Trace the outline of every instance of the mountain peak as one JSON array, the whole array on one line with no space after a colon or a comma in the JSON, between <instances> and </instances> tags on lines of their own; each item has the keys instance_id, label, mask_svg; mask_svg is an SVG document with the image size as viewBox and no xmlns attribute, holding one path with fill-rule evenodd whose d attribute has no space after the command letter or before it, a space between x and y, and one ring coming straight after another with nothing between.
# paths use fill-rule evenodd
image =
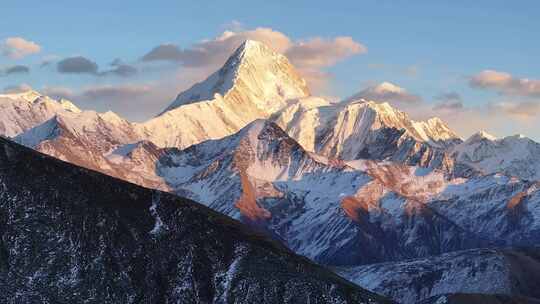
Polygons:
<instances>
[{"instance_id":1,"label":"mountain peak","mask_svg":"<svg viewBox=\"0 0 540 304\"><path fill-rule=\"evenodd\" d=\"M446 124L438 117L432 117L427 120L427 123L435 125L436 124Z\"/></svg>"},{"instance_id":2,"label":"mountain peak","mask_svg":"<svg viewBox=\"0 0 540 304\"><path fill-rule=\"evenodd\" d=\"M271 58L275 60L280 60L283 55L276 52L269 46L262 42L255 40L247 39L238 47L236 49L228 59L224 66L228 66L233 68L242 64L246 60L252 59L255 60L263 60L266 58Z\"/></svg>"},{"instance_id":3,"label":"mountain peak","mask_svg":"<svg viewBox=\"0 0 540 304\"><path fill-rule=\"evenodd\" d=\"M38 98L43 96L42 94L36 91L31 89L26 91L21 92L4 94L0 94L0 98L6 98L14 100L24 100L29 102L33 102L34 101Z\"/></svg>"},{"instance_id":4,"label":"mountain peak","mask_svg":"<svg viewBox=\"0 0 540 304\"><path fill-rule=\"evenodd\" d=\"M237 49L237 51L257 51L263 50L266 51L271 51L270 47L265 44L261 42L256 40L246 39Z\"/></svg>"},{"instance_id":5,"label":"mountain peak","mask_svg":"<svg viewBox=\"0 0 540 304\"><path fill-rule=\"evenodd\" d=\"M379 93L401 93L406 91L402 88L392 83L386 81L370 88L371 91Z\"/></svg>"},{"instance_id":6,"label":"mountain peak","mask_svg":"<svg viewBox=\"0 0 540 304\"><path fill-rule=\"evenodd\" d=\"M237 48L220 69L201 82L196 84L189 89L179 94L175 101L160 114L185 105L200 102L234 98L243 100L235 100L235 104L251 103L264 112L273 112L284 106L287 100L305 97L310 94L306 82L299 74L285 56L274 51L268 46L258 41L252 40L246 40Z\"/></svg>"},{"instance_id":7,"label":"mountain peak","mask_svg":"<svg viewBox=\"0 0 540 304\"><path fill-rule=\"evenodd\" d=\"M469 137L466 142L469 143L485 140L493 141L497 139L496 137L490 134L483 130L482 130L480 131L479 131Z\"/></svg>"},{"instance_id":8,"label":"mountain peak","mask_svg":"<svg viewBox=\"0 0 540 304\"><path fill-rule=\"evenodd\" d=\"M288 135L275 123L268 120L262 119L257 119L247 125L238 132L239 136L244 136L253 137L254 139L259 137L261 133L264 133L265 131L269 131L274 134L278 135L278 137L288 137Z\"/></svg>"},{"instance_id":9,"label":"mountain peak","mask_svg":"<svg viewBox=\"0 0 540 304\"><path fill-rule=\"evenodd\" d=\"M408 96L410 95L407 90L392 83L384 81L376 85L370 86L355 94L347 98L345 101L366 100L373 100L379 102L390 100L399 96ZM407 97L411 99L414 97Z\"/></svg>"},{"instance_id":10,"label":"mountain peak","mask_svg":"<svg viewBox=\"0 0 540 304\"><path fill-rule=\"evenodd\" d=\"M384 113L388 114L389 113L393 113L402 112L391 106L388 102L377 102L369 100L364 102L365 105L370 108L374 110L379 114Z\"/></svg>"}]
</instances>

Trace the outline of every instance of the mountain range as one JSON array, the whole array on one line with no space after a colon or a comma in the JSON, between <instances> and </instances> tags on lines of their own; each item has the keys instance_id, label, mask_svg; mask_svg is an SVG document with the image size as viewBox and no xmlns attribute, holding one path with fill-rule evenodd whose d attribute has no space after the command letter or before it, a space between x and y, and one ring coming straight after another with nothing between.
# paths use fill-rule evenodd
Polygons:
<instances>
[{"instance_id":1,"label":"mountain range","mask_svg":"<svg viewBox=\"0 0 540 304\"><path fill-rule=\"evenodd\" d=\"M193 200L240 221L250 230L283 244L292 251L327 266L338 267L338 272L359 285L406 303L429 301L439 296L461 299L457 294L502 294L506 296L538 298L537 294L513 288L485 289L478 283L467 289L449 283L447 276L456 276L446 268L437 268L438 264L464 256L481 260L475 253L505 247L534 247L540 239L540 144L520 135L498 139L482 131L464 140L438 117L419 122L387 103L371 99L375 92L400 90L396 85L384 83L339 102L333 102L311 94L306 82L286 58L260 42L248 40L237 49L219 70L179 95L166 109L146 122L132 123L111 112L101 113L79 109L70 101L50 98L34 91L0 95L0 133L16 142L64 161L143 186L168 192ZM393 269L416 266L421 260L430 271L445 274L433 278L413 292L414 276L389 282ZM454 267L470 272L463 263L456 262ZM485 278L502 275L484 272ZM439 283L453 288L434 288ZM511 276L514 267L503 275Z\"/></svg>"},{"instance_id":2,"label":"mountain range","mask_svg":"<svg viewBox=\"0 0 540 304\"><path fill-rule=\"evenodd\" d=\"M159 191L147 189L51 158L4 139L0 139L0 181L2 188L0 195L2 241L0 245L0 290L3 303L59 303L63 302L90 303L295 303L309 301L313 303L392 303L378 295L365 291L327 270L292 252L282 245L250 230L236 221L192 201Z\"/></svg>"}]
</instances>

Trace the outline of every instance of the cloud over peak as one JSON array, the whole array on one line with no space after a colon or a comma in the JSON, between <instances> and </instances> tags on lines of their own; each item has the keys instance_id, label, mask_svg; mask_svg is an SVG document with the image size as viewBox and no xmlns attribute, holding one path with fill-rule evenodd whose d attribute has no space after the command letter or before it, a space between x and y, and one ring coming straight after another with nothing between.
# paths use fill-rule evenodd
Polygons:
<instances>
[{"instance_id":1,"label":"cloud over peak","mask_svg":"<svg viewBox=\"0 0 540 304\"><path fill-rule=\"evenodd\" d=\"M356 94L348 99L358 99L362 98L367 100L371 100L379 102L387 102L396 106L401 106L406 105L417 104L421 102L422 98L417 95L409 93L407 90L392 83L388 82L382 82L382 83L369 87Z\"/></svg>"},{"instance_id":2,"label":"cloud over peak","mask_svg":"<svg viewBox=\"0 0 540 304\"><path fill-rule=\"evenodd\" d=\"M210 72L220 67L239 45L246 40L254 40L262 42L277 52L284 54L308 81L312 85L324 84L329 76L322 68L329 67L340 61L356 54L361 54L367 52L367 47L349 37L337 37L329 39L318 37L302 40L294 41L283 33L270 28L260 27L252 30L238 31L226 31L212 39L201 41L186 49L170 43L157 46L144 55L141 60L146 62L157 61L164 61L175 62L185 67L203 69Z\"/></svg>"},{"instance_id":3,"label":"cloud over peak","mask_svg":"<svg viewBox=\"0 0 540 304\"><path fill-rule=\"evenodd\" d=\"M23 83L22 84L16 85L12 85L4 87L3 91L1 91L5 94L10 94L26 92L32 90L32 88L29 84Z\"/></svg>"},{"instance_id":4,"label":"cloud over peak","mask_svg":"<svg viewBox=\"0 0 540 304\"><path fill-rule=\"evenodd\" d=\"M9 37L3 41L0 45L0 52L5 56L12 59L20 59L25 57L29 55L39 53L41 50L41 46L34 42L25 39L20 37Z\"/></svg>"}]
</instances>

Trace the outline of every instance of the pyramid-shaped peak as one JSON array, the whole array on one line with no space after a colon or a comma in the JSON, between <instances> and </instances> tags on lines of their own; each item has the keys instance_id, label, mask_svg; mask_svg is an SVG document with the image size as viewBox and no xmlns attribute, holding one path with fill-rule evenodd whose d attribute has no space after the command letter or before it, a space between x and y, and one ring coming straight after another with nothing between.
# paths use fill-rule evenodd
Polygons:
<instances>
[{"instance_id":1,"label":"pyramid-shaped peak","mask_svg":"<svg viewBox=\"0 0 540 304\"><path fill-rule=\"evenodd\" d=\"M285 57L275 51L268 45L260 41L256 40L247 39L234 51L231 57L235 57L242 56L240 57L253 56L266 56L275 57L280 56Z\"/></svg>"},{"instance_id":2,"label":"pyramid-shaped peak","mask_svg":"<svg viewBox=\"0 0 540 304\"><path fill-rule=\"evenodd\" d=\"M276 62L282 60L287 61L286 57L276 52L267 45L259 41L247 39L240 44L229 57L220 71L226 70L235 72L247 61L252 63L261 64L265 62Z\"/></svg>"},{"instance_id":3,"label":"pyramid-shaped peak","mask_svg":"<svg viewBox=\"0 0 540 304\"><path fill-rule=\"evenodd\" d=\"M259 41L255 40L247 39L240 45L238 49L246 51L247 50L266 50L270 51L271 50L270 47L263 43Z\"/></svg>"},{"instance_id":4,"label":"pyramid-shaped peak","mask_svg":"<svg viewBox=\"0 0 540 304\"><path fill-rule=\"evenodd\" d=\"M232 103L255 106L259 111L272 113L282 108L288 100L306 97L310 95L307 83L300 75L285 56L276 52L264 43L253 40L245 40L234 52L220 69L201 82L196 84L189 89L179 94L176 99L163 113L185 105L200 102L221 100L223 99L231 101L235 99Z\"/></svg>"},{"instance_id":5,"label":"pyramid-shaped peak","mask_svg":"<svg viewBox=\"0 0 540 304\"><path fill-rule=\"evenodd\" d=\"M245 61L249 61L258 65L261 65L265 63L277 63L283 61L289 64L288 59L283 55L273 50L271 47L264 43L256 40L247 39L236 49L228 59L222 69L235 70L239 68Z\"/></svg>"}]
</instances>

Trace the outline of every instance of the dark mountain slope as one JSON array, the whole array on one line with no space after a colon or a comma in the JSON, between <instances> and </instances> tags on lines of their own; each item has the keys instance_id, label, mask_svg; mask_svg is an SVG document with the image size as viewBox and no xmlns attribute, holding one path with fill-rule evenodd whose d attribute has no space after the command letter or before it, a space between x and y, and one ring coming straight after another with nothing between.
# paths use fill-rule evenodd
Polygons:
<instances>
[{"instance_id":1,"label":"dark mountain slope","mask_svg":"<svg viewBox=\"0 0 540 304\"><path fill-rule=\"evenodd\" d=\"M450 298L461 299L471 298L469 302L465 301L456 303L498 303L495 295L500 295L499 299L511 298L517 301L520 297L540 300L540 246L529 248L479 249L456 251L437 256L396 262L375 264L339 270L343 276L364 287L399 301L404 304L413 303L430 298L435 299L440 296L449 295L449 302L442 301L439 303L453 303ZM457 296L461 293L467 295Z\"/></svg>"},{"instance_id":2,"label":"dark mountain slope","mask_svg":"<svg viewBox=\"0 0 540 304\"><path fill-rule=\"evenodd\" d=\"M439 304L443 303L446 304L540 304L540 300L525 297L517 296L514 297L505 295L497 295L475 294L468 294L458 293L456 294L450 294L433 297L419 303L420 304Z\"/></svg>"},{"instance_id":3,"label":"dark mountain slope","mask_svg":"<svg viewBox=\"0 0 540 304\"><path fill-rule=\"evenodd\" d=\"M388 303L385 299L359 288L330 272L293 253L281 245L250 231L238 222L191 201L158 191L147 189L54 159L0 138L0 302L7 303L309 303Z\"/></svg>"}]
</instances>

